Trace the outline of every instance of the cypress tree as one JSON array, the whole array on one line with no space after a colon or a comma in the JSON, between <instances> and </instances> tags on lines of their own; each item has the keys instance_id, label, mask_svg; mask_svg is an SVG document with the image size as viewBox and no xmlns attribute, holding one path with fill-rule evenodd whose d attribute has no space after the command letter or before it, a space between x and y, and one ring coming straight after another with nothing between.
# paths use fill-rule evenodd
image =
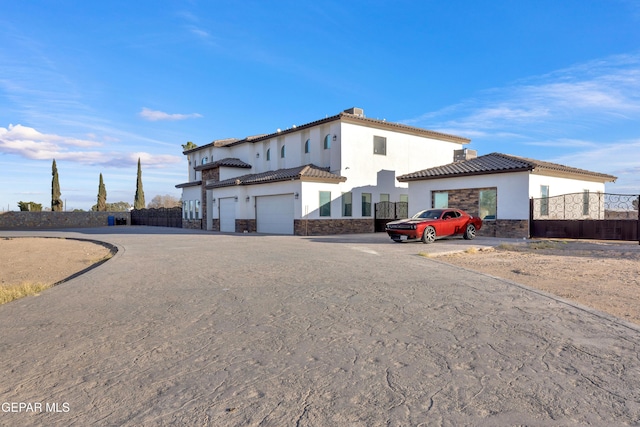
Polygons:
<instances>
[{"instance_id":1,"label":"cypress tree","mask_svg":"<svg viewBox=\"0 0 640 427\"><path fill-rule=\"evenodd\" d=\"M103 181L103 177L101 173L100 172L99 183L99 187L97 199L97 203L96 210L99 211L106 211L106 202L107 194L105 186Z\"/></svg>"},{"instance_id":2,"label":"cypress tree","mask_svg":"<svg viewBox=\"0 0 640 427\"><path fill-rule=\"evenodd\" d=\"M134 209L145 209L145 200L142 181L141 174L141 167L140 158L138 159L137 180L136 191L134 201Z\"/></svg>"},{"instance_id":3,"label":"cypress tree","mask_svg":"<svg viewBox=\"0 0 640 427\"><path fill-rule=\"evenodd\" d=\"M58 174L57 167L55 159L53 159L52 168L52 188L51 211L63 211L63 203L61 199L61 194Z\"/></svg>"}]
</instances>

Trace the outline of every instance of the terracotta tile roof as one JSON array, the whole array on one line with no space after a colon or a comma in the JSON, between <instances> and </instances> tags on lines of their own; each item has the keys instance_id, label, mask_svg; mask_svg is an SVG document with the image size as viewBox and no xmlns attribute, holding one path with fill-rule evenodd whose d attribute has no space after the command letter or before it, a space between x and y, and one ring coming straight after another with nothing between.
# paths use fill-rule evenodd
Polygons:
<instances>
[{"instance_id":1,"label":"terracotta tile roof","mask_svg":"<svg viewBox=\"0 0 640 427\"><path fill-rule=\"evenodd\" d=\"M226 167L245 168L249 169L252 167L250 164L246 163L239 159L235 158L227 158L196 166L194 170L200 171L222 166Z\"/></svg>"},{"instance_id":2,"label":"terracotta tile roof","mask_svg":"<svg viewBox=\"0 0 640 427\"><path fill-rule=\"evenodd\" d=\"M443 178L447 177L491 174L524 171L537 171L551 175L580 177L587 180L606 182L615 181L616 177L611 175L594 172L558 164L499 153L492 153L472 159L456 162L403 175L397 177L398 181L402 182Z\"/></svg>"},{"instance_id":3,"label":"terracotta tile roof","mask_svg":"<svg viewBox=\"0 0 640 427\"><path fill-rule=\"evenodd\" d=\"M215 182L208 182L205 187L209 189L239 185L243 185L262 184L281 181L300 180L308 181L331 182L337 183L346 181L346 178L329 172L327 168L321 168L311 164L290 168L282 169L255 174L250 174Z\"/></svg>"},{"instance_id":4,"label":"terracotta tile roof","mask_svg":"<svg viewBox=\"0 0 640 427\"><path fill-rule=\"evenodd\" d=\"M175 185L176 188L184 188L198 186L202 184L202 182L200 179L199 181L195 181L191 182L183 183Z\"/></svg>"},{"instance_id":5,"label":"terracotta tile roof","mask_svg":"<svg viewBox=\"0 0 640 427\"><path fill-rule=\"evenodd\" d=\"M249 142L253 143L273 138L277 136L288 134L319 125L338 120L345 122L383 129L424 136L430 138L463 144L468 144L470 139L462 137L398 123L390 122L383 120L367 118L361 115L353 114L344 111L339 114L280 131L269 134L264 134L251 136L240 139L233 138L217 140L211 143L182 152L186 154L214 146L214 147L231 146Z\"/></svg>"}]
</instances>

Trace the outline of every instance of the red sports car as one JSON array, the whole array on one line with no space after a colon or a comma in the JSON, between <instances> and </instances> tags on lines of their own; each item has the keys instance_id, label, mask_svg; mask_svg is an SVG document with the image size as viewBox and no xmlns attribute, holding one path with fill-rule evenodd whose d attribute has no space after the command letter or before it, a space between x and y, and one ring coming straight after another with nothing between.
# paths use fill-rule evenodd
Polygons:
<instances>
[{"instance_id":1,"label":"red sports car","mask_svg":"<svg viewBox=\"0 0 640 427\"><path fill-rule=\"evenodd\" d=\"M394 221L386 224L386 231L393 241L398 242L421 239L423 243L431 243L440 238L449 236L462 235L465 239L470 240L476 237L476 231L482 227L482 220L458 209L450 209L435 209L425 210L417 213L412 218Z\"/></svg>"}]
</instances>

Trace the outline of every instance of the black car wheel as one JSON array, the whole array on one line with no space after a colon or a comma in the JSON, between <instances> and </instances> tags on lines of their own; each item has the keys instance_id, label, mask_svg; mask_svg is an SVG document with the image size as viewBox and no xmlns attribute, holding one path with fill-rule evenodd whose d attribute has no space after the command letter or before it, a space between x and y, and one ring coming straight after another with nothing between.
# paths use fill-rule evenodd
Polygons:
<instances>
[{"instance_id":1,"label":"black car wheel","mask_svg":"<svg viewBox=\"0 0 640 427\"><path fill-rule=\"evenodd\" d=\"M464 234L463 237L467 240L471 240L475 238L476 236L476 229L474 225L472 224L468 224Z\"/></svg>"},{"instance_id":2,"label":"black car wheel","mask_svg":"<svg viewBox=\"0 0 640 427\"><path fill-rule=\"evenodd\" d=\"M435 228L431 226L427 226L424 231L422 237L422 242L426 244L434 242L436 239L436 232Z\"/></svg>"}]
</instances>

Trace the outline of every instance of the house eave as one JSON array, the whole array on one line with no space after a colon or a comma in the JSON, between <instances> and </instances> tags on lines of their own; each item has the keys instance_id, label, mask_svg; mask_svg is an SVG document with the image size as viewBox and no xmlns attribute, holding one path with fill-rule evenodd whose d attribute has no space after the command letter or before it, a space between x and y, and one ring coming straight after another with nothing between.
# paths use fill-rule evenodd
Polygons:
<instances>
[{"instance_id":1,"label":"house eave","mask_svg":"<svg viewBox=\"0 0 640 427\"><path fill-rule=\"evenodd\" d=\"M537 175L551 176L561 178L574 179L600 183L613 182L617 181L617 177L611 175L585 171L586 172L559 170L538 165L530 173Z\"/></svg>"},{"instance_id":2,"label":"house eave","mask_svg":"<svg viewBox=\"0 0 640 427\"><path fill-rule=\"evenodd\" d=\"M402 177L404 176L397 177L397 181L402 182L420 181L427 180L445 179L463 177L484 175L488 175L508 173L512 173L527 172L533 169L529 167L525 167L523 168L518 168L501 170L485 171L467 172L454 174L440 175L427 176L415 177Z\"/></svg>"},{"instance_id":3,"label":"house eave","mask_svg":"<svg viewBox=\"0 0 640 427\"><path fill-rule=\"evenodd\" d=\"M200 186L202 183L202 181L200 179L199 181L195 181L191 182L183 183L175 185L175 188L184 188Z\"/></svg>"}]
</instances>

